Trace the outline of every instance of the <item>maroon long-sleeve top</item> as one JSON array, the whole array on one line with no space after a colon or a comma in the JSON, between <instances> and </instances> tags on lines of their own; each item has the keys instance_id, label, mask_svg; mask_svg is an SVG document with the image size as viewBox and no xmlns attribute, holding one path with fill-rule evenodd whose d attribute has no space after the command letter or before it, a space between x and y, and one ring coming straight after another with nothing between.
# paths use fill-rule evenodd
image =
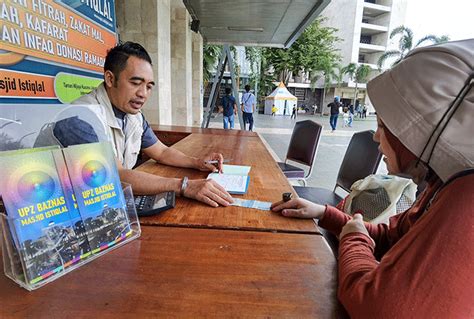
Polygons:
<instances>
[{"instance_id":1,"label":"maroon long-sleeve top","mask_svg":"<svg viewBox=\"0 0 474 319\"><path fill-rule=\"evenodd\" d=\"M341 238L339 250L339 278L338 297L352 318L474 318L474 173L456 179L440 189L441 184L439 180L430 184L411 209L390 219L389 225L374 225L366 223L366 227L375 244L363 233L351 233ZM334 207L327 206L326 211L318 225L338 235L350 217Z\"/></svg>"}]
</instances>

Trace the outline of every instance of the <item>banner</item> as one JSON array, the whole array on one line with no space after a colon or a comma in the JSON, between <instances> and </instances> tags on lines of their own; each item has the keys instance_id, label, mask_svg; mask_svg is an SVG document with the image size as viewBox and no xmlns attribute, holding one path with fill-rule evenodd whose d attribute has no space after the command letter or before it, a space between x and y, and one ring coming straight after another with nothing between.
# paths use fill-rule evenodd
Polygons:
<instances>
[{"instance_id":1,"label":"banner","mask_svg":"<svg viewBox=\"0 0 474 319\"><path fill-rule=\"evenodd\" d=\"M96 87L103 79L103 67L107 50L116 45L116 28L114 0L8 0L0 2L0 104L23 103L68 103Z\"/></svg>"}]
</instances>

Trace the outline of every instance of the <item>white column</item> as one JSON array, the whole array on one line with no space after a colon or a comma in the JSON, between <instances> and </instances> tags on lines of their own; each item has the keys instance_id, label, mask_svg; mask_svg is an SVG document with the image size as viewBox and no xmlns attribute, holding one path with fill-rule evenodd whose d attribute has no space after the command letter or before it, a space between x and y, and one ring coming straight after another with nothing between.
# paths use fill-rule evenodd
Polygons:
<instances>
[{"instance_id":1,"label":"white column","mask_svg":"<svg viewBox=\"0 0 474 319\"><path fill-rule=\"evenodd\" d=\"M193 32L192 35L192 97L192 126L200 126L202 122L203 112L203 94L204 90L203 85L203 39L201 35Z\"/></svg>"},{"instance_id":2,"label":"white column","mask_svg":"<svg viewBox=\"0 0 474 319\"><path fill-rule=\"evenodd\" d=\"M143 108L143 112L150 124L171 124L171 74L170 61L171 57L170 30L170 0L134 1L116 0L116 13L118 25L118 31L121 41L131 41L139 43L146 49L152 59L155 83L157 84L152 94Z\"/></svg>"},{"instance_id":3,"label":"white column","mask_svg":"<svg viewBox=\"0 0 474 319\"><path fill-rule=\"evenodd\" d=\"M159 124L172 125L171 73L171 67L170 63L171 59L171 13L170 0L158 0L157 11L157 57L156 64L158 72L156 79L158 96L158 116ZM144 25L148 22L144 21Z\"/></svg>"},{"instance_id":4,"label":"white column","mask_svg":"<svg viewBox=\"0 0 474 319\"><path fill-rule=\"evenodd\" d=\"M192 124L192 37L189 25L191 19L184 5L181 1L171 1L171 66L172 118L172 124L176 125L191 126Z\"/></svg>"}]
</instances>

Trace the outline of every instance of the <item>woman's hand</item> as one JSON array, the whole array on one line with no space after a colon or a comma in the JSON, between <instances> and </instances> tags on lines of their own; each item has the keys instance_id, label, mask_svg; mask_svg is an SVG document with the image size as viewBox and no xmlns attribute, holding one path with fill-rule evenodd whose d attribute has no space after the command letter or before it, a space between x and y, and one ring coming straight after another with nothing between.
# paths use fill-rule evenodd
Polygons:
<instances>
[{"instance_id":1,"label":"woman's hand","mask_svg":"<svg viewBox=\"0 0 474 319\"><path fill-rule=\"evenodd\" d=\"M365 226L362 215L360 214L355 214L352 219L348 221L342 229L339 237L340 241L345 235L356 232L357 233L362 233L371 238Z\"/></svg>"},{"instance_id":2,"label":"woman's hand","mask_svg":"<svg viewBox=\"0 0 474 319\"><path fill-rule=\"evenodd\" d=\"M322 205L316 204L304 199L300 198L296 198L286 202L281 201L271 204L271 210L275 212L281 211L282 215L287 217L306 218L312 218L321 219L324 214L326 207Z\"/></svg>"}]
</instances>

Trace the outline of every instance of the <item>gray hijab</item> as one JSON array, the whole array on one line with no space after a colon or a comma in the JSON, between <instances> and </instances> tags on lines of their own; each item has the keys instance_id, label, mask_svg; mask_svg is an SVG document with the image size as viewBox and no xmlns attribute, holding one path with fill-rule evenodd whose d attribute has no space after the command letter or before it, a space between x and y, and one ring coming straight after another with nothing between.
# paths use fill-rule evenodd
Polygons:
<instances>
[{"instance_id":1,"label":"gray hijab","mask_svg":"<svg viewBox=\"0 0 474 319\"><path fill-rule=\"evenodd\" d=\"M416 49L406 56L403 61L390 70L383 73L368 83L368 94L379 116L387 127L400 141L406 147L436 172L439 177L444 181L454 174L468 168L474 168L474 89L472 85L474 72L474 39L452 42ZM463 95L463 99L456 98Z\"/></svg>"}]
</instances>

